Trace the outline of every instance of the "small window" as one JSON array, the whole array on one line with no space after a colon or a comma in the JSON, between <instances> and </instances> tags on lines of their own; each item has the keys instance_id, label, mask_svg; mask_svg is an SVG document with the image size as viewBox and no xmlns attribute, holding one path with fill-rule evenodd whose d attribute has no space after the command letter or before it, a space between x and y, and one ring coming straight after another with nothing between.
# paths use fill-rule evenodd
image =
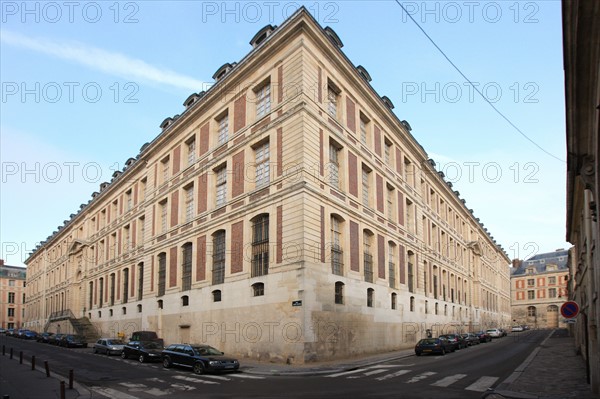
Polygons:
<instances>
[{"instance_id":1,"label":"small window","mask_svg":"<svg viewBox=\"0 0 600 399\"><path fill-rule=\"evenodd\" d=\"M253 296L264 296L264 283L256 283L252 285L252 288Z\"/></svg>"},{"instance_id":2,"label":"small window","mask_svg":"<svg viewBox=\"0 0 600 399\"><path fill-rule=\"evenodd\" d=\"M338 304L344 304L344 283L338 281L338 282L335 283L335 303Z\"/></svg>"},{"instance_id":3,"label":"small window","mask_svg":"<svg viewBox=\"0 0 600 399\"><path fill-rule=\"evenodd\" d=\"M163 300L159 300L158 299L157 304L158 309L163 309Z\"/></svg>"},{"instance_id":4,"label":"small window","mask_svg":"<svg viewBox=\"0 0 600 399\"><path fill-rule=\"evenodd\" d=\"M396 310L397 308L397 295L396 293L392 293L391 296L391 308L392 310Z\"/></svg>"},{"instance_id":5,"label":"small window","mask_svg":"<svg viewBox=\"0 0 600 399\"><path fill-rule=\"evenodd\" d=\"M369 307L373 307L374 295L374 289L370 288L368 289L367 290L367 306Z\"/></svg>"},{"instance_id":6,"label":"small window","mask_svg":"<svg viewBox=\"0 0 600 399\"><path fill-rule=\"evenodd\" d=\"M221 294L221 290L215 290L212 292L213 298L213 302L221 302L222 297Z\"/></svg>"},{"instance_id":7,"label":"small window","mask_svg":"<svg viewBox=\"0 0 600 399\"><path fill-rule=\"evenodd\" d=\"M138 313L142 313L142 306L143 305L139 304L137 306L137 311Z\"/></svg>"},{"instance_id":8,"label":"small window","mask_svg":"<svg viewBox=\"0 0 600 399\"><path fill-rule=\"evenodd\" d=\"M414 312L415 300L415 299L412 295L410 298L410 311L413 312Z\"/></svg>"},{"instance_id":9,"label":"small window","mask_svg":"<svg viewBox=\"0 0 600 399\"><path fill-rule=\"evenodd\" d=\"M125 315L127 314L127 309L126 307L122 307L122 314Z\"/></svg>"},{"instance_id":10,"label":"small window","mask_svg":"<svg viewBox=\"0 0 600 399\"><path fill-rule=\"evenodd\" d=\"M189 296L185 295L181 297L181 302L182 306L189 306Z\"/></svg>"},{"instance_id":11,"label":"small window","mask_svg":"<svg viewBox=\"0 0 600 399\"><path fill-rule=\"evenodd\" d=\"M113 309L110 309L109 312L109 316L112 317L113 315Z\"/></svg>"}]
</instances>

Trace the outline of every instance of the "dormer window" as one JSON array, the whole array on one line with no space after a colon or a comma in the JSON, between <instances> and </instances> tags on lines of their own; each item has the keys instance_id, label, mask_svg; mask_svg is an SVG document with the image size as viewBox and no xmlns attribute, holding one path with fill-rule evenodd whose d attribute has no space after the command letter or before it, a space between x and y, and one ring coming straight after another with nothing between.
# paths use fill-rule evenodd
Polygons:
<instances>
[{"instance_id":1,"label":"dormer window","mask_svg":"<svg viewBox=\"0 0 600 399\"><path fill-rule=\"evenodd\" d=\"M372 80L371 76L363 66L360 65L356 67L357 71L361 77L367 81L367 82L371 82Z\"/></svg>"},{"instance_id":2,"label":"dormer window","mask_svg":"<svg viewBox=\"0 0 600 399\"><path fill-rule=\"evenodd\" d=\"M274 30L275 30L276 26L275 27L269 24L264 27L258 31L252 39L251 38L250 44L254 48L258 47L258 46L268 38Z\"/></svg>"},{"instance_id":3,"label":"dormer window","mask_svg":"<svg viewBox=\"0 0 600 399\"><path fill-rule=\"evenodd\" d=\"M330 27L328 26L324 28L325 32L334 45L341 49L344 46L341 40L334 30Z\"/></svg>"},{"instance_id":4,"label":"dormer window","mask_svg":"<svg viewBox=\"0 0 600 399\"><path fill-rule=\"evenodd\" d=\"M160 124L160 128L163 130L165 129L173 123L173 118L169 117L168 117L163 120L164 121Z\"/></svg>"},{"instance_id":5,"label":"dormer window","mask_svg":"<svg viewBox=\"0 0 600 399\"><path fill-rule=\"evenodd\" d=\"M412 129L411 125L405 120L402 120L401 123L406 129L410 132Z\"/></svg>"},{"instance_id":6,"label":"dormer window","mask_svg":"<svg viewBox=\"0 0 600 399\"><path fill-rule=\"evenodd\" d=\"M394 106L390 99L386 96L382 96L381 98L386 105L390 110L395 108L394 107Z\"/></svg>"},{"instance_id":7,"label":"dormer window","mask_svg":"<svg viewBox=\"0 0 600 399\"><path fill-rule=\"evenodd\" d=\"M236 64L235 62L231 64L227 63L223 64L213 75L212 78L217 81L218 81L224 77Z\"/></svg>"},{"instance_id":8,"label":"dormer window","mask_svg":"<svg viewBox=\"0 0 600 399\"><path fill-rule=\"evenodd\" d=\"M184 105L186 109L193 105L203 97L205 93L205 91L203 91L199 93L193 93L184 101L183 105Z\"/></svg>"}]
</instances>

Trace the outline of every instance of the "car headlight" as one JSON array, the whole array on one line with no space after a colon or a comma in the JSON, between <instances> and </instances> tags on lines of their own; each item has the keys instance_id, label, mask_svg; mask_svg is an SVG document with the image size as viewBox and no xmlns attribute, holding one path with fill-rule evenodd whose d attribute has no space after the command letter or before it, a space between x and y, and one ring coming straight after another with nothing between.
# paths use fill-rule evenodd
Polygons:
<instances>
[{"instance_id":1,"label":"car headlight","mask_svg":"<svg viewBox=\"0 0 600 399\"><path fill-rule=\"evenodd\" d=\"M218 365L221 363L218 361L209 361L209 365L214 366Z\"/></svg>"}]
</instances>

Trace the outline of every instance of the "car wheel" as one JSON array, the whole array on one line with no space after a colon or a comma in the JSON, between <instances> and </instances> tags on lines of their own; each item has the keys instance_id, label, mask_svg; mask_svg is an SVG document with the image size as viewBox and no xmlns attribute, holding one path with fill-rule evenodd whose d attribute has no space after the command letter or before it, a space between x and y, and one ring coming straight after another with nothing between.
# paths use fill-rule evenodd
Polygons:
<instances>
[{"instance_id":1,"label":"car wheel","mask_svg":"<svg viewBox=\"0 0 600 399\"><path fill-rule=\"evenodd\" d=\"M127 359L128 356L127 355L124 351L121 353L121 358L123 359Z\"/></svg>"},{"instance_id":2,"label":"car wheel","mask_svg":"<svg viewBox=\"0 0 600 399\"><path fill-rule=\"evenodd\" d=\"M163 360L163 367L166 368L170 368L172 365L172 363L169 357L165 357Z\"/></svg>"},{"instance_id":3,"label":"car wheel","mask_svg":"<svg viewBox=\"0 0 600 399\"><path fill-rule=\"evenodd\" d=\"M204 372L204 367L202 363L198 362L199 363L195 363L193 367L193 372L196 374L203 374Z\"/></svg>"},{"instance_id":4,"label":"car wheel","mask_svg":"<svg viewBox=\"0 0 600 399\"><path fill-rule=\"evenodd\" d=\"M419 352L414 353L417 355L415 356L421 356L421 353Z\"/></svg>"},{"instance_id":5,"label":"car wheel","mask_svg":"<svg viewBox=\"0 0 600 399\"><path fill-rule=\"evenodd\" d=\"M107 349L106 348L105 353L107 356L110 356L110 351L111 350Z\"/></svg>"},{"instance_id":6,"label":"car wheel","mask_svg":"<svg viewBox=\"0 0 600 399\"><path fill-rule=\"evenodd\" d=\"M144 363L145 361L145 357L142 353L138 358L138 360L140 363Z\"/></svg>"}]
</instances>

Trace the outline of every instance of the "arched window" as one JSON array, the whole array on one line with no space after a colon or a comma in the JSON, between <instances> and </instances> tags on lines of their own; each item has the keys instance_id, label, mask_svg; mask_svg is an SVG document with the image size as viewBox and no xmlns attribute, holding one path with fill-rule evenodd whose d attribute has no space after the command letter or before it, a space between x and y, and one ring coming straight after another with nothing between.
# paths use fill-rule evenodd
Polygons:
<instances>
[{"instance_id":1,"label":"arched window","mask_svg":"<svg viewBox=\"0 0 600 399\"><path fill-rule=\"evenodd\" d=\"M252 290L253 296L264 296L264 283L260 282L258 282L253 284L252 285Z\"/></svg>"},{"instance_id":2,"label":"arched window","mask_svg":"<svg viewBox=\"0 0 600 399\"><path fill-rule=\"evenodd\" d=\"M157 301L157 305L158 309L163 309L163 301L162 299Z\"/></svg>"},{"instance_id":3,"label":"arched window","mask_svg":"<svg viewBox=\"0 0 600 399\"><path fill-rule=\"evenodd\" d=\"M344 283L339 281L335 283L335 303L338 304L344 304Z\"/></svg>"},{"instance_id":4,"label":"arched window","mask_svg":"<svg viewBox=\"0 0 600 399\"><path fill-rule=\"evenodd\" d=\"M213 298L213 302L220 302L222 298L221 297L221 290L215 290L212 292Z\"/></svg>"},{"instance_id":5,"label":"arched window","mask_svg":"<svg viewBox=\"0 0 600 399\"><path fill-rule=\"evenodd\" d=\"M396 308L397 310L397 295L396 293L392 293L391 296L391 309L395 310Z\"/></svg>"},{"instance_id":6,"label":"arched window","mask_svg":"<svg viewBox=\"0 0 600 399\"><path fill-rule=\"evenodd\" d=\"M410 308L409 308L411 312L414 312L415 308L415 300L414 296L411 296L410 299Z\"/></svg>"},{"instance_id":7,"label":"arched window","mask_svg":"<svg viewBox=\"0 0 600 399\"><path fill-rule=\"evenodd\" d=\"M143 305L139 304L138 303L137 308L138 313L142 313L142 306Z\"/></svg>"},{"instance_id":8,"label":"arched window","mask_svg":"<svg viewBox=\"0 0 600 399\"><path fill-rule=\"evenodd\" d=\"M181 305L184 306L189 306L189 296L185 295L181 297Z\"/></svg>"},{"instance_id":9,"label":"arched window","mask_svg":"<svg viewBox=\"0 0 600 399\"><path fill-rule=\"evenodd\" d=\"M126 307L122 307L122 313L123 315L127 314L127 309Z\"/></svg>"},{"instance_id":10,"label":"arched window","mask_svg":"<svg viewBox=\"0 0 600 399\"><path fill-rule=\"evenodd\" d=\"M547 312L558 312L558 306L554 305L549 305L547 308Z\"/></svg>"}]
</instances>

